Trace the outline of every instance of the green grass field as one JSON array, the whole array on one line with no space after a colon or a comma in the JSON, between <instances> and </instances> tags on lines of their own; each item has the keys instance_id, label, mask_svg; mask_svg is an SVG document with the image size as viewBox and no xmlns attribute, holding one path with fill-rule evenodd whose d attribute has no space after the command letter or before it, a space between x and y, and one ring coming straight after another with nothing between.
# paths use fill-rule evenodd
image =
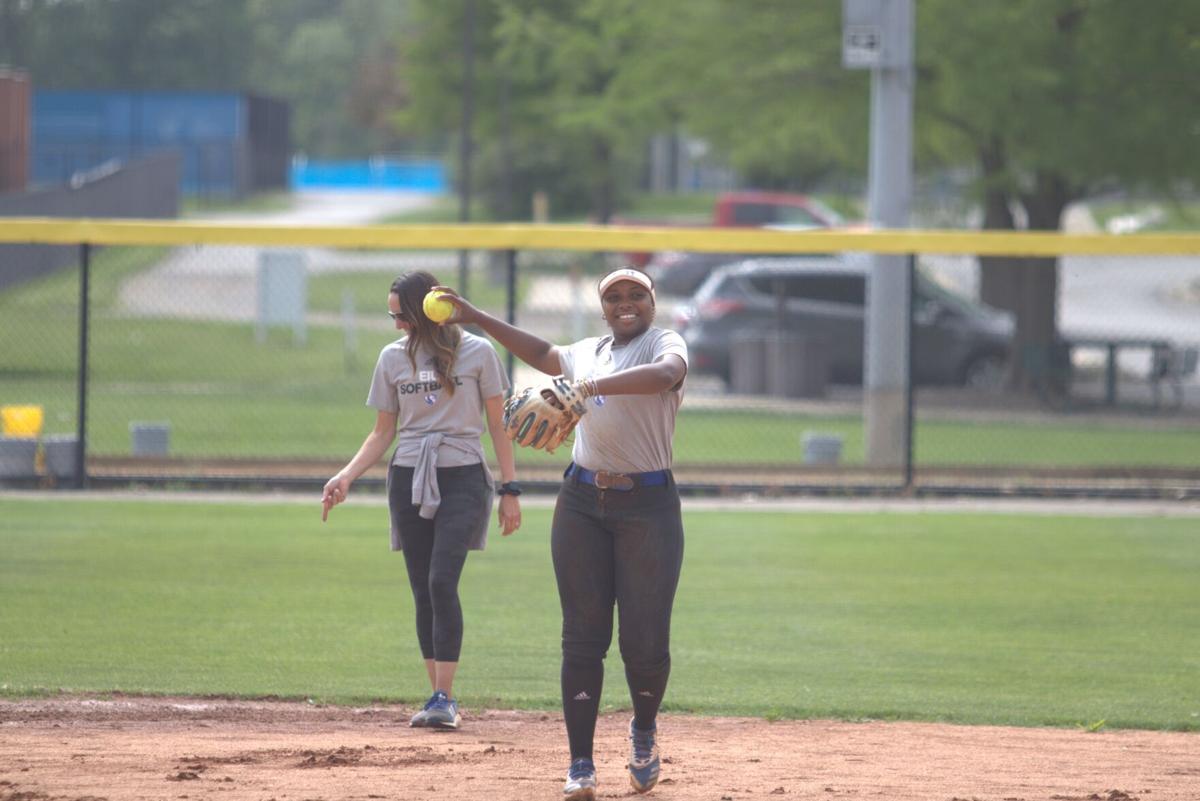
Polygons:
<instances>
[{"instance_id":1,"label":"green grass field","mask_svg":"<svg viewBox=\"0 0 1200 801\"><path fill-rule=\"evenodd\" d=\"M96 455L127 455L130 447L129 424L135 421L168 421L173 456L221 458L349 458L374 422L374 413L363 405L381 337L359 338L352 366L347 364L340 337L326 331L312 331L306 349L277 340L267 346L256 345L249 327L180 325L157 320L98 327L99 339L110 345L94 357L89 412L89 449ZM1098 467L1135 466L1194 467L1200 447L1200 429L1183 421L1155 426L1093 424L1084 419L1047 419L1046 423L919 420L914 432L917 466L960 465L1030 467ZM677 466L722 464L787 466L801 463L801 439L806 431L840 434L844 441L842 463L851 466L864 464L863 426L860 417L691 407L686 402L677 423L675 458ZM41 403L45 408L47 434L72 433L75 426L75 384L68 366L47 363L6 373L2 403ZM521 464L544 466L564 463L563 451L553 456L523 448L517 455ZM153 363L138 364L146 343L154 342ZM314 359L325 366L312 370ZM140 373L138 380L121 376Z\"/></svg>"},{"instance_id":2,"label":"green grass field","mask_svg":"<svg viewBox=\"0 0 1200 801\"><path fill-rule=\"evenodd\" d=\"M689 513L686 556L674 619L670 710L726 715L905 719L1007 724L1200 730L1200 550L1195 519L1049 517L970 514ZM412 607L401 555L388 552L385 509L364 503L343 506L322 526L317 505L55 499L51 502L0 497L3 552L0 577L0 692L17 696L62 690L274 696L352 703L378 699L414 702L427 693L412 628ZM548 551L549 510L526 508L524 529L470 557L462 584L467 633L457 688L466 707L558 708L558 609ZM610 652L605 706L627 707L616 644Z\"/></svg>"}]
</instances>

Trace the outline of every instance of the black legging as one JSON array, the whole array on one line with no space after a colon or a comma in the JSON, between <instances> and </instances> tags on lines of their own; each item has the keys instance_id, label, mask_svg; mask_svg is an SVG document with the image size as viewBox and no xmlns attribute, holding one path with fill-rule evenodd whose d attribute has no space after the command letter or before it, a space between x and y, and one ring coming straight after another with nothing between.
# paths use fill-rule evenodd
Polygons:
<instances>
[{"instance_id":1,"label":"black legging","mask_svg":"<svg viewBox=\"0 0 1200 801\"><path fill-rule=\"evenodd\" d=\"M670 672L669 634L673 601L681 569L684 541L679 497L673 479L667 486L639 487L627 492L599 489L567 477L558 496L551 533L552 553L563 616L562 639L562 700L572 759L591 756L603 681L603 661L612 640L614 602L619 615L619 645L638 729L653 728Z\"/></svg>"},{"instance_id":2,"label":"black legging","mask_svg":"<svg viewBox=\"0 0 1200 801\"><path fill-rule=\"evenodd\" d=\"M463 635L463 619L458 593L458 586L472 535L486 521L490 507L490 496L482 466L477 464L461 467L438 468L437 473L441 503L433 520L421 518L412 502L412 467L391 466L389 505L393 519L398 529L415 604L417 636L423 658L446 662L458 662Z\"/></svg>"}]
</instances>

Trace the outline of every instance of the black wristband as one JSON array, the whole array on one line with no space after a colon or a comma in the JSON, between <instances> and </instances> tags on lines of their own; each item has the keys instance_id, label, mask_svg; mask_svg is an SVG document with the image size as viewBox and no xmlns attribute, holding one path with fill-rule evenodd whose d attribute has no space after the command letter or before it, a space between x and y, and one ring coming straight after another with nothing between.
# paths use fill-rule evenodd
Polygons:
<instances>
[{"instance_id":1,"label":"black wristband","mask_svg":"<svg viewBox=\"0 0 1200 801\"><path fill-rule=\"evenodd\" d=\"M519 484L515 481L502 483L497 489L497 495L508 495L517 496L521 495L522 491Z\"/></svg>"}]
</instances>

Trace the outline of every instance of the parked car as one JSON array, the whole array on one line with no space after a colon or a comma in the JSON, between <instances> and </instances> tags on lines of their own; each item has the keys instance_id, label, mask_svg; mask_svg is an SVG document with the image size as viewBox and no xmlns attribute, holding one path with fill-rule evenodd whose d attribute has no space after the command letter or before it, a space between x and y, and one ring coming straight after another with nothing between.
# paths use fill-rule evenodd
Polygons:
<instances>
[{"instance_id":1,"label":"parked car","mask_svg":"<svg viewBox=\"0 0 1200 801\"><path fill-rule=\"evenodd\" d=\"M762 191L740 191L721 194L715 203L713 221L714 227L750 227L795 226L822 228L837 227L844 224L842 217L834 210L813 198L798 194Z\"/></svg>"},{"instance_id":2,"label":"parked car","mask_svg":"<svg viewBox=\"0 0 1200 801\"><path fill-rule=\"evenodd\" d=\"M827 345L831 382L857 385L862 382L866 285L869 277L869 259L855 253L831 256L751 258L719 267L706 278L690 301L677 309L674 325L688 343L691 370L729 379L731 343L739 334L779 330L822 337ZM954 384L989 390L999 389L1006 374L1014 328L1011 315L983 306L944 288L918 273L915 295L914 381L925 384Z\"/></svg>"},{"instance_id":3,"label":"parked car","mask_svg":"<svg viewBox=\"0 0 1200 801\"><path fill-rule=\"evenodd\" d=\"M713 253L689 251L666 251L654 254L644 269L654 282L657 296L663 296L687 298L692 296L712 271L726 264L742 261L755 257L750 254L726 253Z\"/></svg>"},{"instance_id":4,"label":"parked car","mask_svg":"<svg viewBox=\"0 0 1200 801\"><path fill-rule=\"evenodd\" d=\"M836 211L814 198L799 194L752 190L722 192L716 199L708 226L722 228L776 228L783 229L843 227L846 222ZM678 222L645 219L616 215L610 220L610 224L630 226L680 227ZM655 254L643 252L625 254L626 260L639 267L647 266ZM694 227L695 222L684 227Z\"/></svg>"},{"instance_id":5,"label":"parked car","mask_svg":"<svg viewBox=\"0 0 1200 801\"><path fill-rule=\"evenodd\" d=\"M664 251L654 255L644 268L654 281L657 295L675 298L688 298L695 294L699 287L714 270L725 265L746 260L782 257L790 254L775 254L719 253L692 251ZM773 225L768 227L774 230L786 230L809 229L813 226L791 225ZM810 258L829 254L805 254Z\"/></svg>"}]
</instances>

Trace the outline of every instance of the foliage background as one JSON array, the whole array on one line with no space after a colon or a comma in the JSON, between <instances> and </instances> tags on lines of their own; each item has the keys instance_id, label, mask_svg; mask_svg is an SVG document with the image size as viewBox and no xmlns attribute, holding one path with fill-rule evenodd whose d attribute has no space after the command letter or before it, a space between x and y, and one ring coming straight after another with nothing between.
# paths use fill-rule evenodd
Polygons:
<instances>
[{"instance_id":1,"label":"foliage background","mask_svg":"<svg viewBox=\"0 0 1200 801\"><path fill-rule=\"evenodd\" d=\"M537 186L554 193L555 208L586 209L602 220L642 181L648 136L666 132L700 137L750 185L801 190L832 184L861 187L867 156L869 74L840 65L840 2L669 0L206 0L182 4L142 0L0 0L0 62L27 69L38 87L244 91L276 95L293 103L296 149L317 157L358 156L396 150L430 149L454 155L461 126L466 19L473 19L475 129L481 186L497 219L526 213L510 201ZM1017 0L1003 4L966 5L950 0L916 2L917 173L974 175L966 200L995 203L989 226L1057 227L1059 202L1114 191L1193 192L1200 162L1200 6L1189 0L1158 0L1151 14L1120 0Z\"/></svg>"}]
</instances>

